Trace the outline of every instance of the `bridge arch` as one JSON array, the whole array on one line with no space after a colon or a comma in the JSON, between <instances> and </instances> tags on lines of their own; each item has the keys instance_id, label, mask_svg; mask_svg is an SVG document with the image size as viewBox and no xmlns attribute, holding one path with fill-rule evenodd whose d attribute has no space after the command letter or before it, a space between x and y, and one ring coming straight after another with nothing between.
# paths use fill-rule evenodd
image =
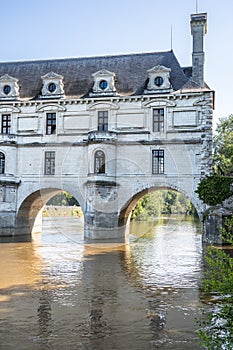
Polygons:
<instances>
[{"instance_id":1,"label":"bridge arch","mask_svg":"<svg viewBox=\"0 0 233 350\"><path fill-rule=\"evenodd\" d=\"M17 212L16 219L17 233L23 235L29 235L34 232L41 232L42 224L42 212L43 208L49 200L57 194L65 190L66 189L54 188L51 187L47 188L43 188L36 190L25 197L22 201ZM76 198L78 196L73 195L70 191L67 191Z\"/></svg>"},{"instance_id":2,"label":"bridge arch","mask_svg":"<svg viewBox=\"0 0 233 350\"><path fill-rule=\"evenodd\" d=\"M201 214L198 203L189 195L184 191L180 189L175 186L169 185L165 185L159 186L154 185L154 186L144 188L140 190L131 196L125 203L122 207L119 214L119 218L118 225L122 227L122 226L126 226L129 222L132 211L136 205L139 200L147 194L157 191L162 190L170 190L183 194L193 205L199 217L200 218L201 218Z\"/></svg>"}]
</instances>

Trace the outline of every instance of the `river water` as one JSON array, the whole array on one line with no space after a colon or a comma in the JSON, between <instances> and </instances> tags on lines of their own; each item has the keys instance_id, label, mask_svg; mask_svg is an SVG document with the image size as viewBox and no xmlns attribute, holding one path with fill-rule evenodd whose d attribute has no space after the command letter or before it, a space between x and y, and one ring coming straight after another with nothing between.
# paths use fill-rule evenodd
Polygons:
<instances>
[{"instance_id":1,"label":"river water","mask_svg":"<svg viewBox=\"0 0 233 350\"><path fill-rule=\"evenodd\" d=\"M173 350L200 349L196 332L197 326L195 318L200 316L203 306L199 285L202 272L202 247L200 231L196 222L190 219L173 217L161 219L156 224L148 223L132 223L129 244L107 243L85 243L83 239L83 227L80 219L46 218L43 225L43 233L34 235L29 242L16 242L6 239L0 244L0 350L77 350L119 350L168 349Z\"/></svg>"}]
</instances>

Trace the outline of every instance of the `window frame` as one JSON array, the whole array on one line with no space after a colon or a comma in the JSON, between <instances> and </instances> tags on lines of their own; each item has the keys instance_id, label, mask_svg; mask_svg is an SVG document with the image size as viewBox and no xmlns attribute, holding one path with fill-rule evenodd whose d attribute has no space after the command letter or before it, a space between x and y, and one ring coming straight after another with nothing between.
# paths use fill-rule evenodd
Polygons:
<instances>
[{"instance_id":1,"label":"window frame","mask_svg":"<svg viewBox=\"0 0 233 350\"><path fill-rule=\"evenodd\" d=\"M11 128L12 117L11 114L7 113L8 114L2 114L1 117L1 133L4 134L10 134Z\"/></svg>"},{"instance_id":2,"label":"window frame","mask_svg":"<svg viewBox=\"0 0 233 350\"><path fill-rule=\"evenodd\" d=\"M55 112L50 112L46 113L46 135L52 135L56 134L57 120L57 113Z\"/></svg>"},{"instance_id":3,"label":"window frame","mask_svg":"<svg viewBox=\"0 0 233 350\"><path fill-rule=\"evenodd\" d=\"M164 128L165 112L164 108L153 108L153 117L152 115L153 121L153 132L164 132Z\"/></svg>"},{"instance_id":4,"label":"window frame","mask_svg":"<svg viewBox=\"0 0 233 350\"><path fill-rule=\"evenodd\" d=\"M0 175L5 174L5 154L2 152L0 152Z\"/></svg>"},{"instance_id":5,"label":"window frame","mask_svg":"<svg viewBox=\"0 0 233 350\"><path fill-rule=\"evenodd\" d=\"M45 151L44 156L44 175L55 175L55 151Z\"/></svg>"},{"instance_id":6,"label":"window frame","mask_svg":"<svg viewBox=\"0 0 233 350\"><path fill-rule=\"evenodd\" d=\"M98 111L98 131L108 131L108 111L106 110L101 110L103 111Z\"/></svg>"},{"instance_id":7,"label":"window frame","mask_svg":"<svg viewBox=\"0 0 233 350\"><path fill-rule=\"evenodd\" d=\"M104 151L100 150L96 150L94 154L94 173L97 174L105 174L106 170L106 156ZM98 153L101 153L101 155L98 155Z\"/></svg>"},{"instance_id":8,"label":"window frame","mask_svg":"<svg viewBox=\"0 0 233 350\"><path fill-rule=\"evenodd\" d=\"M155 175L164 174L165 154L164 149L155 149L153 150L152 151L152 174Z\"/></svg>"}]
</instances>

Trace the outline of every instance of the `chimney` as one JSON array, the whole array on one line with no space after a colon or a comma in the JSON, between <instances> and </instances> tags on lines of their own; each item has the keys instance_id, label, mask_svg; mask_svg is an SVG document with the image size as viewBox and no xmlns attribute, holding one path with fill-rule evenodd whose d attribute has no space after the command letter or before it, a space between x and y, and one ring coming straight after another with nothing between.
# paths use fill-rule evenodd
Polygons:
<instances>
[{"instance_id":1,"label":"chimney","mask_svg":"<svg viewBox=\"0 0 233 350\"><path fill-rule=\"evenodd\" d=\"M207 30L207 13L202 13L198 14L192 14L191 17L191 33L193 37L193 41L192 64L192 77L193 81L194 81L202 87L204 86L204 53L203 49L204 35L206 34Z\"/></svg>"}]
</instances>

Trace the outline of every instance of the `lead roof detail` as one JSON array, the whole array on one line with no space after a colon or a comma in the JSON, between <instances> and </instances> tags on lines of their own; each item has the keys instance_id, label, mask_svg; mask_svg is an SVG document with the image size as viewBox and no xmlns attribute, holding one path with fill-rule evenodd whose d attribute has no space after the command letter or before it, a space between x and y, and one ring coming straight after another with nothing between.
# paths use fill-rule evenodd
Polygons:
<instances>
[{"instance_id":1,"label":"lead roof detail","mask_svg":"<svg viewBox=\"0 0 233 350\"><path fill-rule=\"evenodd\" d=\"M41 92L43 88L43 83L41 77L45 76L50 72L55 72L56 75L63 77L62 82L64 85L64 90L66 97L83 98L90 97L93 92L94 83L93 74L102 70L108 71L114 73L114 83L113 87L116 91L118 95L142 95L148 84L148 71L152 68L158 66L163 66L168 69L170 74L169 81L174 91L185 89L192 90L201 88L191 80L190 76L184 74L188 69L183 70L172 51L157 52L109 56L57 59L29 61L0 62L0 77L7 74L17 80L20 88L20 98L27 99L34 99L41 98Z\"/></svg>"}]
</instances>

